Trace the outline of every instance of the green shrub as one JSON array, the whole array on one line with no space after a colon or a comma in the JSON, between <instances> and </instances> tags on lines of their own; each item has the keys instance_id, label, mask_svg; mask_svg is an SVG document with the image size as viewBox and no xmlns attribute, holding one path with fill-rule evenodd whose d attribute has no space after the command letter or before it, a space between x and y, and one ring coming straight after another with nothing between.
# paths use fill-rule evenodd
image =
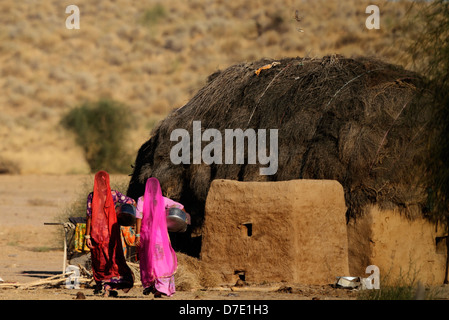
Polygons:
<instances>
[{"instance_id":1,"label":"green shrub","mask_svg":"<svg viewBox=\"0 0 449 320\"><path fill-rule=\"evenodd\" d=\"M75 132L77 142L84 150L86 159L93 173L100 170L104 170L110 173L127 173L131 163L131 157L124 146L127 136L127 132L131 127L132 121L129 113L126 107L114 101L108 100L100 100L94 103L85 103L80 106L76 107L63 117L62 122L64 127Z\"/></svg>"},{"instance_id":2,"label":"green shrub","mask_svg":"<svg viewBox=\"0 0 449 320\"><path fill-rule=\"evenodd\" d=\"M150 26L150 27L158 23L159 21L167 16L166 10L164 6L160 4L155 5L149 9L145 10L141 19L141 22L143 25Z\"/></svg>"}]
</instances>

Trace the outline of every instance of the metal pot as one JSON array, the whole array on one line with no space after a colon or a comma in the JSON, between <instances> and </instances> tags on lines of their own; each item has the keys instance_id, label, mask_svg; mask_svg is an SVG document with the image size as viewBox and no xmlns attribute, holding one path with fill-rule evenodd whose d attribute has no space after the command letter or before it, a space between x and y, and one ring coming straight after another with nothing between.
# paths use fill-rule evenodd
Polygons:
<instances>
[{"instance_id":1,"label":"metal pot","mask_svg":"<svg viewBox=\"0 0 449 320\"><path fill-rule=\"evenodd\" d=\"M169 208L167 214L167 219L166 217L167 224L167 228L169 232L185 232L187 229L187 227L190 223L190 215L184 211L178 208Z\"/></svg>"},{"instance_id":2,"label":"metal pot","mask_svg":"<svg viewBox=\"0 0 449 320\"><path fill-rule=\"evenodd\" d=\"M124 203L116 207L117 219L118 224L122 226L133 226L136 222L136 209L133 205Z\"/></svg>"}]
</instances>

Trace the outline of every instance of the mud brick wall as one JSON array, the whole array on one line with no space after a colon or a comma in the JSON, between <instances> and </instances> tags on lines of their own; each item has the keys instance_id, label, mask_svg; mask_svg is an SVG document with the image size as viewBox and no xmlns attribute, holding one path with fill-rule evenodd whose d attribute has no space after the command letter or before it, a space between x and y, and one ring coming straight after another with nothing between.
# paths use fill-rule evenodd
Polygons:
<instances>
[{"instance_id":1,"label":"mud brick wall","mask_svg":"<svg viewBox=\"0 0 449 320\"><path fill-rule=\"evenodd\" d=\"M349 275L347 230L345 214L346 210L343 188L339 182L331 180L296 180L277 182L242 182L227 180L214 180L207 197L205 212L201 258L219 273L225 282L232 283L240 277L252 282L275 281L286 281L291 283L312 284L325 284L334 283L337 276Z\"/></svg>"}]
</instances>

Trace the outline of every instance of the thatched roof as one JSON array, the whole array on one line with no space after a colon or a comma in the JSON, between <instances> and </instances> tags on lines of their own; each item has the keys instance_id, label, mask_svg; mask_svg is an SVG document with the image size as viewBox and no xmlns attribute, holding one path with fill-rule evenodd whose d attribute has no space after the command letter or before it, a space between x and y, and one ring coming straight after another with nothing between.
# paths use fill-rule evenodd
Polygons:
<instances>
[{"instance_id":1,"label":"thatched roof","mask_svg":"<svg viewBox=\"0 0 449 320\"><path fill-rule=\"evenodd\" d=\"M422 205L421 191L413 187L421 174L419 170L423 157L428 113L425 109L427 104L418 102L422 86L422 79L416 74L400 67L369 58L346 58L339 56L327 56L321 59L301 58L289 58L276 61L265 59L254 62L235 65L211 75L206 85L184 106L174 111L154 129L150 140L143 144L138 153L128 192L134 199L143 194L145 181L150 177L158 178L165 193L172 198L182 202L191 213L194 225L201 225L205 201L210 184L213 179L231 179L243 181L275 181L297 179L336 179L343 185L348 209L347 218L359 215L366 204L394 205L408 209ZM224 129L278 129L279 164L275 175L260 175L259 164L190 164L173 164L170 159L170 150L178 141L170 141L170 135L174 129L184 128L192 135L193 121L201 121L202 132L208 128L218 129L224 135ZM272 64L271 68L262 69L258 75L254 72L267 64ZM203 147L209 143L203 141Z\"/></svg>"}]
</instances>

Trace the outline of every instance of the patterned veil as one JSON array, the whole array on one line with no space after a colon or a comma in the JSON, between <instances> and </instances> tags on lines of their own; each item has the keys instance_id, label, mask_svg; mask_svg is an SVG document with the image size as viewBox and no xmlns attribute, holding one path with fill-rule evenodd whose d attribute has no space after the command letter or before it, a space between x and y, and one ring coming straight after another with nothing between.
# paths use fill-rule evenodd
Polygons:
<instances>
[{"instance_id":1,"label":"patterned veil","mask_svg":"<svg viewBox=\"0 0 449 320\"><path fill-rule=\"evenodd\" d=\"M139 255L141 268L141 280L144 287L152 286L157 279L163 282L173 276L177 268L177 257L171 245L167 229L165 205L159 182L156 178L149 178L146 184L144 197L143 212L141 231L141 243ZM163 292L167 294L171 293Z\"/></svg>"},{"instance_id":2,"label":"patterned veil","mask_svg":"<svg viewBox=\"0 0 449 320\"><path fill-rule=\"evenodd\" d=\"M119 283L126 287L133 287L133 277L132 272L126 263L121 242L119 225L117 223L117 219L114 205L114 201L112 197L109 178L109 174L104 171L100 171L95 175L93 196L92 203L92 226L91 235L93 242L93 247L91 251L92 257L92 266L94 279L98 282L104 281L106 282L111 281Z\"/></svg>"}]
</instances>

